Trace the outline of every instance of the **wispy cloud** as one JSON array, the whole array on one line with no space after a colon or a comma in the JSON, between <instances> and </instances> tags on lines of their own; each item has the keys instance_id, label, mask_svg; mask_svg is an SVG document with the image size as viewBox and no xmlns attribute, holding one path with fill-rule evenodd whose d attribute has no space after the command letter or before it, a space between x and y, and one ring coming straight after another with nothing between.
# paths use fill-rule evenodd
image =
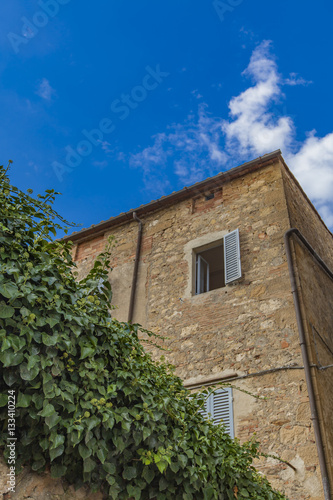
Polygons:
<instances>
[{"instance_id":1,"label":"wispy cloud","mask_svg":"<svg viewBox=\"0 0 333 500\"><path fill-rule=\"evenodd\" d=\"M100 143L102 150L107 154L113 153L112 144L105 140L99 140L96 142Z\"/></svg>"},{"instance_id":2,"label":"wispy cloud","mask_svg":"<svg viewBox=\"0 0 333 500\"><path fill-rule=\"evenodd\" d=\"M302 77L297 76L297 73L290 73L289 78L287 78L284 80L284 84L292 86L299 85L307 86L313 83L312 81L308 81L306 80Z\"/></svg>"},{"instance_id":3,"label":"wispy cloud","mask_svg":"<svg viewBox=\"0 0 333 500\"><path fill-rule=\"evenodd\" d=\"M46 78L43 78L41 82L38 85L38 87L36 91L36 94L45 100L50 101L52 98L56 93L54 89L51 86L49 82Z\"/></svg>"},{"instance_id":4,"label":"wispy cloud","mask_svg":"<svg viewBox=\"0 0 333 500\"><path fill-rule=\"evenodd\" d=\"M276 106L285 99L283 85L307 85L312 83L292 72L286 80L280 75L273 55L270 41L263 41L253 52L248 66L241 75L252 81L252 85L229 101L229 118L215 117L209 113L208 106L203 103L199 104L197 113L191 114L181 123L173 124L165 131L153 136L153 143L130 158L131 165L142 169L147 188L159 194L158 189L163 193L168 185L167 167L171 168L182 184L190 184L227 169L239 163L275 150L281 149L288 164L328 225L333 226L333 207L332 203L333 183L333 132L318 138L315 131L310 132L302 143L296 140L296 129L293 119L286 114L277 116ZM163 179L164 187L157 183L158 178Z\"/></svg>"},{"instance_id":5,"label":"wispy cloud","mask_svg":"<svg viewBox=\"0 0 333 500\"><path fill-rule=\"evenodd\" d=\"M197 99L201 99L203 96L199 93L198 89L194 89L196 90L191 91L191 94Z\"/></svg>"},{"instance_id":6,"label":"wispy cloud","mask_svg":"<svg viewBox=\"0 0 333 500\"><path fill-rule=\"evenodd\" d=\"M216 169L221 169L226 163L228 156L220 147L221 125L219 121L208 115L205 104L199 105L198 115L189 115L184 123L170 126L167 133L163 133L157 134L154 138L154 144L135 155L131 156L130 163L133 166L140 167L144 170L145 180L150 180L153 174L159 172L168 165L169 159L173 162L174 172L178 176L182 183L192 183L202 179L206 175L213 175Z\"/></svg>"},{"instance_id":7,"label":"wispy cloud","mask_svg":"<svg viewBox=\"0 0 333 500\"><path fill-rule=\"evenodd\" d=\"M293 135L293 124L291 118L284 116L277 119L270 111L271 106L280 100L282 96L281 87L281 78L277 70L276 64L270 53L270 42L264 41L253 53L248 66L242 74L252 79L255 85L247 89L239 95L231 99L229 103L229 115L231 119L222 121L222 132L224 133L226 149L230 152L234 151L242 156L253 155L260 155L268 151L279 148L283 150L289 148Z\"/></svg>"}]
</instances>

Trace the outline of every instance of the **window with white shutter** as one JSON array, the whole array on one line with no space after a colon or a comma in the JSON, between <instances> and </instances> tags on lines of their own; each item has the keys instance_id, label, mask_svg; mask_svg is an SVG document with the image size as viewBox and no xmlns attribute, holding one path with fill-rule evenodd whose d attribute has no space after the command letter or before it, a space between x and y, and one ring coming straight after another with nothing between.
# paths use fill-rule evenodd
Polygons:
<instances>
[{"instance_id":1,"label":"window with white shutter","mask_svg":"<svg viewBox=\"0 0 333 500\"><path fill-rule=\"evenodd\" d=\"M239 230L237 229L224 236L224 238L207 246L199 248L194 250L195 258L195 294L199 294L223 287L241 278L240 246L239 241Z\"/></svg>"},{"instance_id":2,"label":"window with white shutter","mask_svg":"<svg viewBox=\"0 0 333 500\"><path fill-rule=\"evenodd\" d=\"M222 421L226 429L226 431L230 436L230 437L234 438L233 410L233 405L232 388L227 388L225 389L219 389L213 392L206 400L203 408L199 412L206 418L210 417L214 425L218 425Z\"/></svg>"},{"instance_id":3,"label":"window with white shutter","mask_svg":"<svg viewBox=\"0 0 333 500\"><path fill-rule=\"evenodd\" d=\"M240 249L239 240L239 231L240 230L236 229L224 237L224 260L225 280L225 284L233 282L241 277Z\"/></svg>"}]
</instances>

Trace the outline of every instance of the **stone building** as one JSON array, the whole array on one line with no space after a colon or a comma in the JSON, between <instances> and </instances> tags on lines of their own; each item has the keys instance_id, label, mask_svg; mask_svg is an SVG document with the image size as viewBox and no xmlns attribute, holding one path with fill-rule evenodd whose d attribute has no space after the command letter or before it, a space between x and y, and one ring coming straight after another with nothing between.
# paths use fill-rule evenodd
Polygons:
<instances>
[{"instance_id":1,"label":"stone building","mask_svg":"<svg viewBox=\"0 0 333 500\"><path fill-rule=\"evenodd\" d=\"M114 235L115 241L110 278L113 291L114 316L121 321L130 320L166 337L167 356L188 388L193 389L226 381L233 386L210 397L206 408L217 421L222 415L228 425L228 431L242 441L250 439L255 432L264 453L277 455L291 464L293 468L270 457L260 460L257 466L275 486L283 491L293 500L303 499L320 500L329 498L329 484L333 485L333 429L331 416L333 411L333 275L333 238L283 159L279 150L233 169L69 236L75 245L73 250L80 277L85 275L104 246L109 235ZM293 231L284 236L290 228L297 228L299 232ZM256 398L239 390L244 390L260 397ZM287 247L290 251L288 270ZM161 354L156 350L152 353L157 357Z\"/></svg>"},{"instance_id":2,"label":"stone building","mask_svg":"<svg viewBox=\"0 0 333 500\"><path fill-rule=\"evenodd\" d=\"M283 160L279 150L228 171L69 236L74 243L73 251L80 279L88 272L98 254L104 249L108 236L113 235L115 239L110 277L113 291L113 316L122 321L130 320L168 338L163 345L168 348L166 355L187 387L194 390L223 382L233 386L220 388L209 399L206 410L217 421L222 417L227 424L228 432L242 441L249 440L255 432L263 453L279 456L292 466L270 457L260 459L256 465L275 487L285 492L291 500L330 500L329 488L333 489L333 429L331 416L333 411L333 298L333 237ZM161 353L156 349L152 354L157 358Z\"/></svg>"}]
</instances>

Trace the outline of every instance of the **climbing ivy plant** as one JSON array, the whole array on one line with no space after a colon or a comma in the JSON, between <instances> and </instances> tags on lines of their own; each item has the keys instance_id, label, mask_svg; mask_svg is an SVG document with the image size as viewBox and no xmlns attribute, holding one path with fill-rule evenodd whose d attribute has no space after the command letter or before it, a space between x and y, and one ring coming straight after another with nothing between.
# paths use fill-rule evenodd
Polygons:
<instances>
[{"instance_id":1,"label":"climbing ivy plant","mask_svg":"<svg viewBox=\"0 0 333 500\"><path fill-rule=\"evenodd\" d=\"M8 451L6 446L8 413L7 409L8 391L16 396L16 468L26 465L39 472L49 468L52 476L64 478L78 487L85 483L94 491L102 490L106 498L117 499L229 499L279 500L286 497L272 489L267 480L256 472L252 465L253 459L258 456L258 444L252 441L243 445L227 436L222 426L203 420L199 410L208 394L190 395L167 363L153 361L138 338L138 325L121 323L112 318L110 312L111 287L108 281L110 247L99 256L87 278L76 282L70 242L52 241L57 231L66 223L51 207L57 193L51 190L36 198L10 185L7 168L0 167L0 337L1 341L0 364L0 444L6 459Z\"/></svg>"}]
</instances>

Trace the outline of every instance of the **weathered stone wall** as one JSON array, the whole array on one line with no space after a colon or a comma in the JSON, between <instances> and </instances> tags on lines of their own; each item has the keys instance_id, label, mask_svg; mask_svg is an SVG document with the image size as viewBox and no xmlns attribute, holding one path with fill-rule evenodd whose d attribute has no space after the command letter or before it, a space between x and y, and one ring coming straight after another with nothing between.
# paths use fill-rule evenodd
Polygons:
<instances>
[{"instance_id":1,"label":"weathered stone wall","mask_svg":"<svg viewBox=\"0 0 333 500\"><path fill-rule=\"evenodd\" d=\"M168 360L176 366L176 372L189 385L198 385L211 377L222 379L229 376L252 376L235 380L233 384L264 399L257 399L234 389L234 415L236 436L243 441L250 439L254 432L261 443L263 452L277 454L292 464L297 471L271 458L260 460L258 467L278 489L284 490L291 500L323 500L323 496L314 435L310 417L307 390L302 367L302 362L283 240L284 233L290 226L290 208L286 201L284 186L284 167L278 161L216 187L213 198L209 199L199 193L192 198L141 216L143 223L143 236L134 315L134 321L155 332L168 336L163 346L170 349L166 354ZM138 227L137 222L133 221L113 228L105 234L80 244L74 249L80 278L86 274L111 233L116 239L110 276L113 292L114 316L123 321L127 320ZM242 277L237 283L199 295L193 295L193 249L220 239L228 232L238 228L240 233ZM153 347L153 355L156 359L162 353Z\"/></svg>"},{"instance_id":2,"label":"weathered stone wall","mask_svg":"<svg viewBox=\"0 0 333 500\"><path fill-rule=\"evenodd\" d=\"M312 372L322 435L328 466L331 484L333 486L333 427L332 423L333 407L333 368L324 369L317 369L333 364L333 283L309 252L297 239L293 236L294 257L302 308L303 323L306 335L310 363L319 368L312 368ZM333 240L332 235L324 225L313 208L307 201L304 195L286 170L284 175L291 225L298 228L329 268L333 271Z\"/></svg>"},{"instance_id":3,"label":"weathered stone wall","mask_svg":"<svg viewBox=\"0 0 333 500\"><path fill-rule=\"evenodd\" d=\"M153 331L168 336L164 346L169 348L168 360L176 366L176 373L186 381L204 380L211 376L242 375L292 365L302 366L302 362L283 240L284 232L290 227L289 216L283 185L282 166L277 163L247 174L215 189L214 198L207 200L202 194L143 216L143 242L134 315L134 321ZM258 400L234 390L234 408L236 435L243 441L249 439L255 431L263 450L269 453L278 453L296 467L296 471L272 459L265 459L259 466L276 487L285 491L291 499L323 499L320 476L303 370L285 370L247 378L233 383L255 394L269 397L266 401ZM193 295L193 249L220 239L228 232L238 228L240 232L242 279L237 283L199 295ZM113 303L117 308L113 313L119 320L126 320L127 316L137 236L137 222L131 222L111 230L116 240L110 278L114 292ZM79 245L77 256L80 275L85 275L92 265L96 252L92 251L92 241ZM101 247L109 233L94 241L93 245ZM153 348L153 356L158 357L160 352Z\"/></svg>"},{"instance_id":4,"label":"weathered stone wall","mask_svg":"<svg viewBox=\"0 0 333 500\"><path fill-rule=\"evenodd\" d=\"M0 461L0 496L1 500L103 500L102 493L92 493L89 489L84 486L76 491L73 486L60 479L52 479L48 471L42 474L33 473L26 467L16 478L15 492L8 492L7 476L8 472L7 466L1 458Z\"/></svg>"}]
</instances>

